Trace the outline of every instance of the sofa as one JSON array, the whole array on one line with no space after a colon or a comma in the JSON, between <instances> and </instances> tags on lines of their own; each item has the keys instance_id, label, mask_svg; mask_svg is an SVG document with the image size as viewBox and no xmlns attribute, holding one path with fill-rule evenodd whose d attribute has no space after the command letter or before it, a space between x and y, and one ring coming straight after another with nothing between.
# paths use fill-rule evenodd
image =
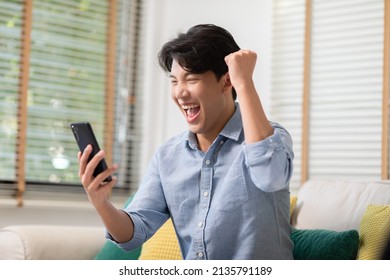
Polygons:
<instances>
[{"instance_id":1,"label":"sofa","mask_svg":"<svg viewBox=\"0 0 390 280\"><path fill-rule=\"evenodd\" d=\"M301 186L297 193L291 195L291 206L290 211L293 230L292 238L295 246L293 256L297 259L381 259L385 248L387 244L390 231L390 181L367 182L333 179L311 179ZM104 239L104 228L96 227L68 226L20 225L8 226L0 230L0 259L75 259L79 260L88 259L182 259L171 221L169 219L166 224L149 240L139 249L129 252L124 252L113 244Z\"/></svg>"}]
</instances>

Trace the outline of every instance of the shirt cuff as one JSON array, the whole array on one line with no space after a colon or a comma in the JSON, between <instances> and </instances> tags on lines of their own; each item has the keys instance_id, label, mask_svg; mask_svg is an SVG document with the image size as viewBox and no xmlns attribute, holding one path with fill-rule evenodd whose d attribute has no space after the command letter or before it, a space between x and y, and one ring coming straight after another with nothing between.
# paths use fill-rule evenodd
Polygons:
<instances>
[{"instance_id":1,"label":"shirt cuff","mask_svg":"<svg viewBox=\"0 0 390 280\"><path fill-rule=\"evenodd\" d=\"M123 210L121 211L123 211L132 219L134 227L134 233L132 239L126 242L120 243L115 240L110 234L107 230L106 233L106 239L120 247L122 249L128 251L133 250L141 246L145 242L146 238L146 236L141 230L140 222L138 217L127 212Z\"/></svg>"},{"instance_id":2,"label":"shirt cuff","mask_svg":"<svg viewBox=\"0 0 390 280\"><path fill-rule=\"evenodd\" d=\"M252 180L257 187L266 192L273 192L288 188L290 179L292 174L292 161L294 155L292 149L292 139L286 130L274 127L274 134L263 140L255 143L248 144L244 146L245 160L247 166L250 170Z\"/></svg>"},{"instance_id":3,"label":"shirt cuff","mask_svg":"<svg viewBox=\"0 0 390 280\"><path fill-rule=\"evenodd\" d=\"M256 164L272 155L273 151L276 150L286 148L286 143L284 143L281 133L280 134L281 129L274 127L274 131L272 135L258 142L253 143L249 144L246 144L244 149L247 163L249 165Z\"/></svg>"}]
</instances>

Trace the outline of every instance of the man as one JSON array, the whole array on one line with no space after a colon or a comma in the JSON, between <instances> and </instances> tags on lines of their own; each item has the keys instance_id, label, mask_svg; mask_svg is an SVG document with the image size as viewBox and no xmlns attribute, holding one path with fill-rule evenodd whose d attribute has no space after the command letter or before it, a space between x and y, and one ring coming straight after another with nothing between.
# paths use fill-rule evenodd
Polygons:
<instances>
[{"instance_id":1,"label":"man","mask_svg":"<svg viewBox=\"0 0 390 280\"><path fill-rule=\"evenodd\" d=\"M79 175L90 199L107 228L108 238L124 249L130 250L140 246L157 231L168 218L172 218L184 259L292 259L291 228L289 222L289 181L291 176L293 155L291 138L285 129L278 124L269 122L264 112L252 79L256 58L255 52L240 49L229 32L215 25L197 25L163 46L159 54L159 62L163 69L169 73L172 89L171 96L187 122L189 130L170 139L160 147L152 159L132 203L124 210L117 209L109 202L107 194L115 184L115 180L101 186L102 180L117 170L117 166L113 165L95 178L91 175L97 164L104 156L103 150L87 164L91 148L87 148L83 154L79 154L80 170ZM237 95L239 103L234 102Z\"/></svg>"}]
</instances>

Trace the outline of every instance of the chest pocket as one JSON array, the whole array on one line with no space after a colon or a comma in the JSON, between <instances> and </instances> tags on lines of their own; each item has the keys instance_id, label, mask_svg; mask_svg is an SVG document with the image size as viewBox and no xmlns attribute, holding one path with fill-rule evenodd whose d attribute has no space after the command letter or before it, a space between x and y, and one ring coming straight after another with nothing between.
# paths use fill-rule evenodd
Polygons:
<instances>
[{"instance_id":1,"label":"chest pocket","mask_svg":"<svg viewBox=\"0 0 390 280\"><path fill-rule=\"evenodd\" d=\"M249 199L247 189L245 178L242 173L232 177L227 177L221 180L214 192L212 199L211 208L222 211L233 211L245 203Z\"/></svg>"}]
</instances>

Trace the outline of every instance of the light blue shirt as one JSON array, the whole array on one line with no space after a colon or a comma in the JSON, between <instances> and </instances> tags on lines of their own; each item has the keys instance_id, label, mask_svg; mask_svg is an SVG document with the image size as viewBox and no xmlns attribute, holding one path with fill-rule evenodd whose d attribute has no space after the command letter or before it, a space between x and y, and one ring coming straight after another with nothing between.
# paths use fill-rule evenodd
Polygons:
<instances>
[{"instance_id":1,"label":"light blue shirt","mask_svg":"<svg viewBox=\"0 0 390 280\"><path fill-rule=\"evenodd\" d=\"M237 103L236 111L207 152L199 151L195 135L188 131L170 139L157 150L148 167L147 171L131 204L124 210L133 220L135 229L133 238L129 242L116 244L127 251L139 247L157 231L170 216L172 218L182 253L184 259L292 259L293 244L290 238L291 228L289 221L289 182L292 172L293 149L291 137L285 129L279 125L271 122L274 129L273 135L257 143L245 145L240 109Z\"/></svg>"}]
</instances>

